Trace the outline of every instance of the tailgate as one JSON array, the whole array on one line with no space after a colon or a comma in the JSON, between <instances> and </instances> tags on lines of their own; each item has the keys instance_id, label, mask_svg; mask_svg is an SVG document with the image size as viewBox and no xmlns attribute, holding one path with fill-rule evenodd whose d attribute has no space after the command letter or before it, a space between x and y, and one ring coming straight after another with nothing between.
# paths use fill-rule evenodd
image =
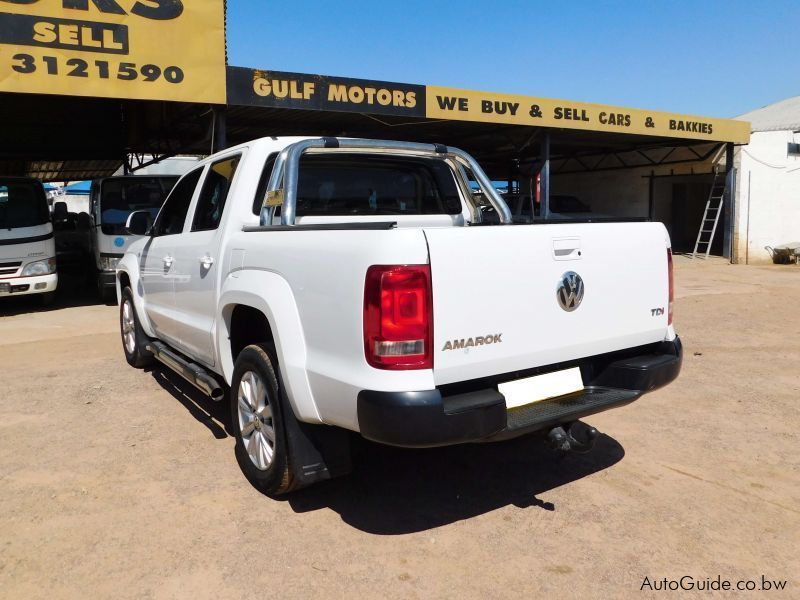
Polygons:
<instances>
[{"instance_id":1,"label":"tailgate","mask_svg":"<svg viewBox=\"0 0 800 600\"><path fill-rule=\"evenodd\" d=\"M526 225L425 229L431 264L434 311L434 377L437 385L445 384L586 357L664 340L667 332L668 286L667 254L668 236L661 223L591 223L579 224ZM565 273L577 273L583 285L583 300L574 309L566 289L567 311L560 305L558 289Z\"/></svg>"}]
</instances>

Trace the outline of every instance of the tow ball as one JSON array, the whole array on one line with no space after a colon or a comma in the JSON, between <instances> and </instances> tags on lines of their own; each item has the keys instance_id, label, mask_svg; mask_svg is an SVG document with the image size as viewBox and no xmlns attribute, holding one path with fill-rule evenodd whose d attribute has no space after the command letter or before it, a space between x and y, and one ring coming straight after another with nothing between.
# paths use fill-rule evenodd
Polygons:
<instances>
[{"instance_id":1,"label":"tow ball","mask_svg":"<svg viewBox=\"0 0 800 600\"><path fill-rule=\"evenodd\" d=\"M555 427L548 432L547 439L549 445L554 449L566 452L570 451L578 453L587 453L591 451L595 444L599 432L593 427L587 427L583 436L586 439L582 441L574 437L572 433L572 428L575 422L563 425Z\"/></svg>"}]
</instances>

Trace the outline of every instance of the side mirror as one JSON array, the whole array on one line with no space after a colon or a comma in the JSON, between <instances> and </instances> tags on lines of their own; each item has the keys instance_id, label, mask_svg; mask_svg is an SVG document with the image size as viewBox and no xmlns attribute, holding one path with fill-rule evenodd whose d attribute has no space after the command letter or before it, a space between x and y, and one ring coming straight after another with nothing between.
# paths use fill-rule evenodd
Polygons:
<instances>
[{"instance_id":1,"label":"side mirror","mask_svg":"<svg viewBox=\"0 0 800 600\"><path fill-rule=\"evenodd\" d=\"M64 222L68 220L68 210L66 202L62 201L54 202L53 215L53 221L57 223Z\"/></svg>"},{"instance_id":2,"label":"side mirror","mask_svg":"<svg viewBox=\"0 0 800 600\"><path fill-rule=\"evenodd\" d=\"M137 211L133 211L128 217L125 227L127 233L131 235L143 236L148 235L152 222L150 211L146 210L139 210Z\"/></svg>"}]
</instances>

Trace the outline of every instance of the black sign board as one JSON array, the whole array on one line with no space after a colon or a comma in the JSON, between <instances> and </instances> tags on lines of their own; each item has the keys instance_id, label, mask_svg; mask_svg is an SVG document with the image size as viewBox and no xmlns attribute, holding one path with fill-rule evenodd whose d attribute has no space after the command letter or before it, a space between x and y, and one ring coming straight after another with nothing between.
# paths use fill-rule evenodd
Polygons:
<instances>
[{"instance_id":1,"label":"black sign board","mask_svg":"<svg viewBox=\"0 0 800 600\"><path fill-rule=\"evenodd\" d=\"M425 86L368 80L261 70L228 66L227 71L227 92L229 105L273 107L296 109L307 109L418 117L424 117L426 109Z\"/></svg>"}]
</instances>

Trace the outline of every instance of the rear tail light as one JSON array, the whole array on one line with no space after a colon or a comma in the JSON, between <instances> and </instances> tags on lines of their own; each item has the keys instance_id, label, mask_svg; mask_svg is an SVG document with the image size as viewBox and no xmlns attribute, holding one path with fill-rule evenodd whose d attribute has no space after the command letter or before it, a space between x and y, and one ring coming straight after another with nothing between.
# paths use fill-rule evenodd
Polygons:
<instances>
[{"instance_id":1,"label":"rear tail light","mask_svg":"<svg viewBox=\"0 0 800 600\"><path fill-rule=\"evenodd\" d=\"M433 318L432 305L431 274L429 265L407 265L397 266L375 265L368 268L366 277L364 301L364 333L365 355L368 363L375 368L396 370L429 369L433 367L432 352Z\"/></svg>"},{"instance_id":2,"label":"rear tail light","mask_svg":"<svg viewBox=\"0 0 800 600\"><path fill-rule=\"evenodd\" d=\"M668 271L669 288L668 305L668 325L672 325L673 321L674 288L673 263L672 251L668 247L667 251Z\"/></svg>"}]
</instances>

